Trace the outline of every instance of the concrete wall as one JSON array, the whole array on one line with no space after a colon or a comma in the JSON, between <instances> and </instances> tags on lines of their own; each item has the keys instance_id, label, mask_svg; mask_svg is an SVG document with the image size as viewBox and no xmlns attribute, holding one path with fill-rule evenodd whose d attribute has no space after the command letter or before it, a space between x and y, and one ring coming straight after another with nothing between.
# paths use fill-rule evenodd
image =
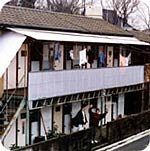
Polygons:
<instances>
[{"instance_id":1,"label":"concrete wall","mask_svg":"<svg viewBox=\"0 0 150 151\"><path fill-rule=\"evenodd\" d=\"M131 115L120 119L118 120L113 121L109 123L108 123L107 127L108 125L108 139L109 143L112 143L125 138L133 135L137 133L141 132L150 128L150 111L148 110L141 113L135 114L133 114Z\"/></svg>"}]
</instances>

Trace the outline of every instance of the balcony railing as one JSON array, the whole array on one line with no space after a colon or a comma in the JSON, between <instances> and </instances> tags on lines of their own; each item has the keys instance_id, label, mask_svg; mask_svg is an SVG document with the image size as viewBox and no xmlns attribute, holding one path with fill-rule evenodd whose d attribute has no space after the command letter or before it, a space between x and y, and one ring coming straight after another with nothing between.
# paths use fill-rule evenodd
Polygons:
<instances>
[{"instance_id":1,"label":"balcony railing","mask_svg":"<svg viewBox=\"0 0 150 151\"><path fill-rule=\"evenodd\" d=\"M144 83L144 66L133 66L131 67L107 68L91 69L84 69L70 70L56 71L50 72L46 71L44 72L33 72L29 73L29 75L28 96L29 100L34 100L42 98L47 98L72 94L84 92L94 91L96 90L113 88L134 85Z\"/></svg>"}]
</instances>

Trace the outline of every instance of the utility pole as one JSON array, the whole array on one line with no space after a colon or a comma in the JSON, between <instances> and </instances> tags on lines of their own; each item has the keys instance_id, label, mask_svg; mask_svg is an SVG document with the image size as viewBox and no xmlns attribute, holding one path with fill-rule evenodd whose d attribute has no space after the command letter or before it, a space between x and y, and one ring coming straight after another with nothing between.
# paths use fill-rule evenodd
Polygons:
<instances>
[{"instance_id":1,"label":"utility pole","mask_svg":"<svg viewBox=\"0 0 150 151\"><path fill-rule=\"evenodd\" d=\"M83 11L82 15L85 16L86 9L85 2L86 4L86 0L82 0Z\"/></svg>"}]
</instances>

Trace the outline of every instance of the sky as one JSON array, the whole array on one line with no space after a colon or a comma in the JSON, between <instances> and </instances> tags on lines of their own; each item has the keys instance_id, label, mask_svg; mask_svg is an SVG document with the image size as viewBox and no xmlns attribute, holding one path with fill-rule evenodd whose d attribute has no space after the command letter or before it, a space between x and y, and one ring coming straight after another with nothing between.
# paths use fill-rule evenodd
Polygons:
<instances>
[{"instance_id":1,"label":"sky","mask_svg":"<svg viewBox=\"0 0 150 151\"><path fill-rule=\"evenodd\" d=\"M135 16L134 15L132 16L138 18L137 19L137 20L134 24L133 22L134 27L140 30L144 30L146 27L147 29L147 27L143 21L140 16L141 16L138 11L137 13L136 11ZM139 6L139 7L143 8L145 15L146 13L147 22L149 18L148 15L149 14L150 15L148 12L148 9L143 5L144 3L148 6L149 6L150 9L150 0L140 0L141 2Z\"/></svg>"},{"instance_id":2,"label":"sky","mask_svg":"<svg viewBox=\"0 0 150 151\"><path fill-rule=\"evenodd\" d=\"M149 5L150 5L150 0L140 0L143 2Z\"/></svg>"}]
</instances>

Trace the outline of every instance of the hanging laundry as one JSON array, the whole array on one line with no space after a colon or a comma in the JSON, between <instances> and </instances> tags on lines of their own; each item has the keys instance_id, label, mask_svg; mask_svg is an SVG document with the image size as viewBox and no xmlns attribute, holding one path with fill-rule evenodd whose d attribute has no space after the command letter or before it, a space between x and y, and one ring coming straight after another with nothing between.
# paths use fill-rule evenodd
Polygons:
<instances>
[{"instance_id":1,"label":"hanging laundry","mask_svg":"<svg viewBox=\"0 0 150 151\"><path fill-rule=\"evenodd\" d=\"M103 51L104 50L101 50L99 56L99 66L101 67L105 67L105 55Z\"/></svg>"},{"instance_id":2,"label":"hanging laundry","mask_svg":"<svg viewBox=\"0 0 150 151\"><path fill-rule=\"evenodd\" d=\"M60 63L61 55L60 44L58 43L55 44L55 49L56 53L55 60L58 60Z\"/></svg>"},{"instance_id":3,"label":"hanging laundry","mask_svg":"<svg viewBox=\"0 0 150 151\"><path fill-rule=\"evenodd\" d=\"M131 53L128 53L130 54L126 57L125 57L120 54L120 66L129 66L127 65L131 64Z\"/></svg>"},{"instance_id":4,"label":"hanging laundry","mask_svg":"<svg viewBox=\"0 0 150 151\"><path fill-rule=\"evenodd\" d=\"M81 68L81 65L85 64L86 63L87 63L86 53L86 49L84 49L80 51L79 54L79 64Z\"/></svg>"},{"instance_id":5,"label":"hanging laundry","mask_svg":"<svg viewBox=\"0 0 150 151\"><path fill-rule=\"evenodd\" d=\"M131 64L131 51L128 56L128 65Z\"/></svg>"},{"instance_id":6,"label":"hanging laundry","mask_svg":"<svg viewBox=\"0 0 150 151\"><path fill-rule=\"evenodd\" d=\"M69 52L71 60L74 60L74 53L72 48Z\"/></svg>"}]
</instances>

